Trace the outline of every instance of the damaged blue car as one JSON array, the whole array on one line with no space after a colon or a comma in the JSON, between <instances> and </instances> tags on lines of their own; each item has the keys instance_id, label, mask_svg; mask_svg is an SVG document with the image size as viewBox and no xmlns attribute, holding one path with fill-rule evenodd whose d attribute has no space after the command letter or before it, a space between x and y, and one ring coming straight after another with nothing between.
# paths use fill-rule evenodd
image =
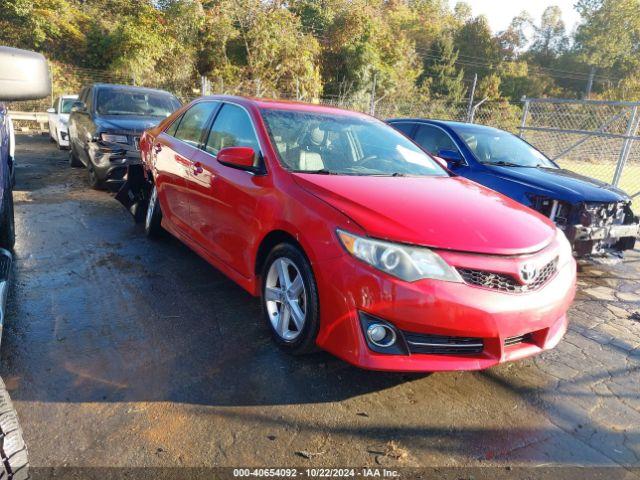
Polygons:
<instances>
[{"instance_id":1,"label":"damaged blue car","mask_svg":"<svg viewBox=\"0 0 640 480\"><path fill-rule=\"evenodd\" d=\"M574 254L578 257L612 255L621 256L624 251L633 249L639 232L639 219L632 211L630 197L621 190L601 181L564 169L524 140L503 130L475 124L434 120L401 118L388 120L388 123L406 135L428 152L442 160L451 171L501 193L535 210L551 219L562 229L573 246Z\"/></svg>"}]
</instances>

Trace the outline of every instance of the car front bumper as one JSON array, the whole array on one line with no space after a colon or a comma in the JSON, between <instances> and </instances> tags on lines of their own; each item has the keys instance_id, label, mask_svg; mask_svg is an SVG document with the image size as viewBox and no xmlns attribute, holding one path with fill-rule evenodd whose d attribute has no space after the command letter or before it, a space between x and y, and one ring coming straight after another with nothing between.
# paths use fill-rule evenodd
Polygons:
<instances>
[{"instance_id":1,"label":"car front bumper","mask_svg":"<svg viewBox=\"0 0 640 480\"><path fill-rule=\"evenodd\" d=\"M124 183L128 167L132 165L137 165L141 164L141 156L140 151L126 145L96 143L91 145L90 154L99 180L104 182L110 190L117 191Z\"/></svg>"},{"instance_id":2,"label":"car front bumper","mask_svg":"<svg viewBox=\"0 0 640 480\"><path fill-rule=\"evenodd\" d=\"M637 238L640 233L640 226L637 222L630 224L622 224L603 226L594 226L572 225L565 230L568 239L573 244L577 255L580 256L594 254L600 254L608 250L618 251L620 252L633 249Z\"/></svg>"},{"instance_id":3,"label":"car front bumper","mask_svg":"<svg viewBox=\"0 0 640 480\"><path fill-rule=\"evenodd\" d=\"M524 293L508 293L461 283L427 280L409 283L384 274L346 255L324 263L317 273L321 308L321 325L317 343L322 348L359 367L376 370L418 372L484 369L500 363L530 356L555 347L563 336L567 327L567 311L575 295L576 277L576 263L570 258L541 289ZM367 342L361 322L363 313L392 325L401 337L416 336L481 339L482 345L481 351L473 353L419 353L389 354L372 351ZM491 263L493 257L484 257L485 262ZM441 255L450 263L446 255Z\"/></svg>"}]
</instances>

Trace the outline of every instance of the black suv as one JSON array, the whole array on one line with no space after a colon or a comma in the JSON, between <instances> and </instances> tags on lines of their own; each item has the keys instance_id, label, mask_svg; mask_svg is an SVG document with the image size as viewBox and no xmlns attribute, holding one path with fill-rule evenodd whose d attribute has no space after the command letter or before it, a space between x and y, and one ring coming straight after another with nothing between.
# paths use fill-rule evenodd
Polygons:
<instances>
[{"instance_id":1,"label":"black suv","mask_svg":"<svg viewBox=\"0 0 640 480\"><path fill-rule=\"evenodd\" d=\"M87 166L90 186L96 189L108 188L116 191L123 182L128 165L140 164L139 139L143 131L157 124L182 105L175 96L165 91L131 86L107 84L93 84L82 89L77 102L72 107L69 122L70 150L70 165L74 167Z\"/></svg>"}]
</instances>

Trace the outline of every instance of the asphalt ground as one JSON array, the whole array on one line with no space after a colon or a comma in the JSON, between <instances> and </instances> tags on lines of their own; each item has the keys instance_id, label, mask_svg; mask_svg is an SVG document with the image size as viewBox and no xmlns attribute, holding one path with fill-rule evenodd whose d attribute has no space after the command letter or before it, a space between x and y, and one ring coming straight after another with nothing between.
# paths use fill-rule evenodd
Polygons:
<instances>
[{"instance_id":1,"label":"asphalt ground","mask_svg":"<svg viewBox=\"0 0 640 480\"><path fill-rule=\"evenodd\" d=\"M17 144L18 165L15 198L17 241L7 323L2 342L0 369L20 417L33 466L205 467L210 466L276 467L349 466L430 467L498 465L502 467L571 465L640 467L640 251L633 251L618 265L581 265L578 296L570 312L570 330L558 347L537 357L475 373L395 374L361 371L325 353L292 359L272 345L257 301L172 237L151 242L110 194L89 189L84 169L70 169L66 152L59 152L45 137L20 135Z\"/></svg>"}]
</instances>

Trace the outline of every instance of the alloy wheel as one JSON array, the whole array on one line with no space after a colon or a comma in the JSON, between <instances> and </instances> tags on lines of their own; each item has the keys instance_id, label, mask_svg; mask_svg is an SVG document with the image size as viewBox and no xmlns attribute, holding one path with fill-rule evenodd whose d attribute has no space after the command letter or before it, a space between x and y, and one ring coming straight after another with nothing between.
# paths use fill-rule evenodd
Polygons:
<instances>
[{"instance_id":1,"label":"alloy wheel","mask_svg":"<svg viewBox=\"0 0 640 480\"><path fill-rule=\"evenodd\" d=\"M270 265L265 284L264 300L271 324L279 337L288 342L295 340L302 332L307 317L306 290L303 278L299 269L291 259L284 257L279 257Z\"/></svg>"}]
</instances>

